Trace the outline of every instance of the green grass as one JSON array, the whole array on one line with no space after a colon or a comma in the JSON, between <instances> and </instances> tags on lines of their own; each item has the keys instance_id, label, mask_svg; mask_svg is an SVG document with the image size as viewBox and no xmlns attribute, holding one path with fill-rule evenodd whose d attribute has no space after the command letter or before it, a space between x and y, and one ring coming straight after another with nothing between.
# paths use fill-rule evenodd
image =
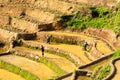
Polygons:
<instances>
[{"instance_id":1,"label":"green grass","mask_svg":"<svg viewBox=\"0 0 120 80\"><path fill-rule=\"evenodd\" d=\"M102 79L109 75L111 70L111 66L108 64L107 64L103 66L97 66L94 70L91 76L92 79L95 80L104 80Z\"/></svg>"},{"instance_id":2,"label":"green grass","mask_svg":"<svg viewBox=\"0 0 120 80\"><path fill-rule=\"evenodd\" d=\"M112 8L112 9L101 6L95 7L88 6L90 7L86 7L84 8L89 11L87 12L90 14L86 14L84 15L81 13L86 11L83 10L83 11L81 10L75 14L71 15L63 15L65 16L61 17L61 21L65 22L68 26L68 28L74 28L79 29L77 28L84 29L85 29L89 27L100 28L105 28L110 29L117 33L120 33L120 26L119 28L120 22L120 2L117 6L116 4L116 7Z\"/></svg>"},{"instance_id":3,"label":"green grass","mask_svg":"<svg viewBox=\"0 0 120 80\"><path fill-rule=\"evenodd\" d=\"M11 64L3 61L1 59L0 61L0 68L5 69L16 74L20 75L21 76L27 80L39 80L39 78L38 77L23 69L21 69L21 68Z\"/></svg>"},{"instance_id":4,"label":"green grass","mask_svg":"<svg viewBox=\"0 0 120 80\"><path fill-rule=\"evenodd\" d=\"M120 57L120 49L119 49L113 54L112 59L114 59Z\"/></svg>"}]
</instances>

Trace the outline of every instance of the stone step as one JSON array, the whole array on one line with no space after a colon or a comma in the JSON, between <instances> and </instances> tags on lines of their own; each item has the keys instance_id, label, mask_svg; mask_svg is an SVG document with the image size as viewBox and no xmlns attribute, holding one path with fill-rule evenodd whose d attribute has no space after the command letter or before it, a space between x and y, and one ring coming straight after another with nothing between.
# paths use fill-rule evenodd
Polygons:
<instances>
[{"instance_id":1,"label":"stone step","mask_svg":"<svg viewBox=\"0 0 120 80\"><path fill-rule=\"evenodd\" d=\"M18 75L8 71L3 69L0 69L0 79L3 80L17 80L15 79L20 80L25 80L25 79Z\"/></svg>"},{"instance_id":2,"label":"stone step","mask_svg":"<svg viewBox=\"0 0 120 80\"><path fill-rule=\"evenodd\" d=\"M26 70L31 73L35 75L41 79L43 80L47 78L50 78L51 76L58 75L56 73L47 67L43 64L42 63L38 63L36 62L23 57L12 55L8 55L6 56L1 56L0 59L14 65L19 67L25 70Z\"/></svg>"},{"instance_id":3,"label":"stone step","mask_svg":"<svg viewBox=\"0 0 120 80\"><path fill-rule=\"evenodd\" d=\"M44 54L44 58L45 58L55 64L64 71L68 73L73 71L76 67L73 63L63 57L62 57L55 55L55 53L50 54L49 52L45 52ZM14 51L20 53L24 53L28 55L35 54L33 55L37 55L41 57L42 57L42 53L41 50L36 50L24 47L16 47L15 46ZM64 62L63 63L63 61L64 61Z\"/></svg>"}]
</instances>

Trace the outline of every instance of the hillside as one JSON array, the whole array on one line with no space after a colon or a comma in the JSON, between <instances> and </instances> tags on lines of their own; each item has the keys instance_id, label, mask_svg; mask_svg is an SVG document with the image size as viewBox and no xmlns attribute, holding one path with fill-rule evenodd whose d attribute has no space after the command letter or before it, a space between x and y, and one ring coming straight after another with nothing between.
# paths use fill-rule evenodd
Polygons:
<instances>
[{"instance_id":1,"label":"hillside","mask_svg":"<svg viewBox=\"0 0 120 80\"><path fill-rule=\"evenodd\" d=\"M119 56L120 40L120 5L119 0L97 0L99 1L93 0L54 0L0 0L0 71L3 73L0 73L0 80L6 80L10 79L19 80L73 80L80 80L84 79L89 80L102 80L111 78L111 79L115 80L119 79L118 72L119 74L119 66L118 66L120 58ZM50 38L50 42L48 41L48 37ZM42 47L44 48L43 53L42 52ZM117 70L114 69L116 66ZM85 44L86 41L86 46Z\"/></svg>"}]
</instances>

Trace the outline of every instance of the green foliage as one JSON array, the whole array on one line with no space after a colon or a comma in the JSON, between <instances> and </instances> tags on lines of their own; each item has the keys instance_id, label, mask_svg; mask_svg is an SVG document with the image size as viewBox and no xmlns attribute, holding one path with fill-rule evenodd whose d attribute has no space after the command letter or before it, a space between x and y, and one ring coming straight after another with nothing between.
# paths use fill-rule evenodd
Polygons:
<instances>
[{"instance_id":1,"label":"green foliage","mask_svg":"<svg viewBox=\"0 0 120 80\"><path fill-rule=\"evenodd\" d=\"M120 33L120 25L119 27L120 23L120 4L117 5L117 6L111 9L101 6L97 7L89 7L89 9L87 6L87 10L88 9L91 11L90 17L89 15L85 16L87 15L81 15L83 14L79 12L73 15L69 18L68 19L69 15L66 20L66 17L62 17L62 21L66 21L65 22L68 26L68 28L76 28L85 29L89 27L100 28L105 28L110 29L118 33Z\"/></svg>"},{"instance_id":2,"label":"green foliage","mask_svg":"<svg viewBox=\"0 0 120 80\"><path fill-rule=\"evenodd\" d=\"M20 75L26 79L27 80L36 80L36 77L34 76L30 73L25 70L21 70L20 73Z\"/></svg>"},{"instance_id":3,"label":"green foliage","mask_svg":"<svg viewBox=\"0 0 120 80\"><path fill-rule=\"evenodd\" d=\"M112 57L112 59L114 59L120 57L120 49L118 49L114 54Z\"/></svg>"},{"instance_id":4,"label":"green foliage","mask_svg":"<svg viewBox=\"0 0 120 80\"><path fill-rule=\"evenodd\" d=\"M103 66L97 66L94 70L91 76L92 79L95 80L103 80L103 78L104 78L108 75L109 75L111 70L111 66L108 64L107 64Z\"/></svg>"},{"instance_id":5,"label":"green foliage","mask_svg":"<svg viewBox=\"0 0 120 80\"><path fill-rule=\"evenodd\" d=\"M37 80L38 79L39 80L39 78L25 70L22 69L16 66L9 63L5 62L1 60L0 61L0 68L2 68L14 73L19 75L26 79L27 80Z\"/></svg>"},{"instance_id":6,"label":"green foliage","mask_svg":"<svg viewBox=\"0 0 120 80\"><path fill-rule=\"evenodd\" d=\"M94 7L92 7L90 8L92 12L95 16L97 14L99 15L95 17L102 17L109 13L110 10L102 6L100 6L96 8ZM96 13L96 14L93 13L97 12Z\"/></svg>"}]
</instances>

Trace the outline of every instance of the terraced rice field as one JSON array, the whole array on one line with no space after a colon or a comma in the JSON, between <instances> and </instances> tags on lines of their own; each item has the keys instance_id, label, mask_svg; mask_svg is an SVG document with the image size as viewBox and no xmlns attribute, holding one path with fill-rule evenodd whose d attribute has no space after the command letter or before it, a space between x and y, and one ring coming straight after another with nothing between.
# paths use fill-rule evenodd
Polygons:
<instances>
[{"instance_id":1,"label":"terraced rice field","mask_svg":"<svg viewBox=\"0 0 120 80\"><path fill-rule=\"evenodd\" d=\"M110 54L112 52L111 49L107 46L108 45L99 40L98 42L97 40L97 44L96 48L105 55Z\"/></svg>"},{"instance_id":2,"label":"terraced rice field","mask_svg":"<svg viewBox=\"0 0 120 80\"><path fill-rule=\"evenodd\" d=\"M52 34L54 35L55 34L59 36L60 35L73 36L73 37L77 36L75 37L80 37L85 40L91 41L92 42L96 42L97 44L96 48L101 52L105 54L105 55L111 53L112 52L109 46L107 45L109 44L107 44L103 41L99 39L88 36L87 36L83 34L73 33L69 32L65 32L57 31L58 32L54 31L49 31L51 32L45 32L45 33L53 35Z\"/></svg>"},{"instance_id":3,"label":"terraced rice field","mask_svg":"<svg viewBox=\"0 0 120 80\"><path fill-rule=\"evenodd\" d=\"M20 76L6 70L2 69L0 69L0 80L26 80Z\"/></svg>"},{"instance_id":4,"label":"terraced rice field","mask_svg":"<svg viewBox=\"0 0 120 80\"><path fill-rule=\"evenodd\" d=\"M41 0L43 1L37 0L3 0L1 1L0 2L0 25L3 25L0 29L2 29L0 35L0 37L3 36L4 32L2 32L2 30L5 31L6 29L5 39L7 40L14 35L14 32L19 33L25 33L25 36L20 36L23 38L29 37L27 38L31 39L25 42L29 42L34 45L44 45L59 49L67 52L72 54L72 56L74 55L76 62L78 59L85 64L89 63L92 61L96 60L96 59L92 53L93 52L83 50L83 46L79 45L73 45L60 43L56 43L46 44L48 43L37 41L39 40L29 41L34 38L28 35L27 37L27 34L32 33L42 33L60 36L80 37L79 39L83 40L87 40L87 41L92 43L92 48L96 42L97 45L93 48L97 50L95 51L105 55L109 54L113 52L105 41L102 40L91 36L88 36L82 33L75 33L71 32L57 31L56 30L60 29L59 26L53 26L53 24L56 20L60 18L61 15L71 14L74 13L75 10L79 10L76 8L80 7L83 8L78 4L75 2L85 2L81 0L67 0L69 1L63 0ZM42 63L36 62L25 57L23 57L12 55L3 55L5 56L0 56L0 59L7 62L17 66L28 71L29 72L39 77L40 79L41 80L48 79L54 76L58 76L58 74L54 71ZM76 69L76 68L75 64L67 59L63 56L63 57L56 55L53 54L55 53L50 54L49 52L45 52L45 56L44 58L54 64L67 73L72 72ZM20 77L16 75L1 69L0 70L0 79L3 80L25 80ZM39 50L35 50L30 48L22 47L24 46L19 47L17 46L12 50L17 50L21 51L26 52L29 54L33 53L41 57L41 51ZM8 46L3 46L5 47L0 48L0 53L4 52L4 51L8 50ZM95 65L90 66L88 69L93 69L96 65L100 65L109 60L107 60L105 61ZM62 80L69 80L73 77L71 76L69 77ZM51 30L51 29L55 31L45 31L47 30ZM7 28L3 26L8 26L8 30ZM41 36L43 35L39 35L37 36ZM33 46L31 47L36 47L34 46ZM10 37L9 35L10 33Z\"/></svg>"},{"instance_id":5,"label":"terraced rice field","mask_svg":"<svg viewBox=\"0 0 120 80\"><path fill-rule=\"evenodd\" d=\"M46 59L57 65L59 67L66 72L69 72L73 71L76 67L73 63L63 57L61 57L56 55L55 56L53 52L53 54L45 53L44 54L46 55L44 55ZM15 50L19 50L27 52L36 54L42 57L42 54L40 50L35 50L23 47L16 47Z\"/></svg>"},{"instance_id":6,"label":"terraced rice field","mask_svg":"<svg viewBox=\"0 0 120 80\"><path fill-rule=\"evenodd\" d=\"M60 44L56 45L58 44L54 45L50 45L50 46L59 48L60 49L67 51L74 54L79 57L84 61L82 62L89 63L91 61L86 57L84 53L85 51L84 52L83 47L74 45L72 45Z\"/></svg>"},{"instance_id":7,"label":"terraced rice field","mask_svg":"<svg viewBox=\"0 0 120 80\"><path fill-rule=\"evenodd\" d=\"M82 34L75 33L69 32L57 31L49 31L44 33L53 34L61 35L72 36L76 36L84 38L82 39L86 39L93 40L94 42L95 38L86 36Z\"/></svg>"},{"instance_id":8,"label":"terraced rice field","mask_svg":"<svg viewBox=\"0 0 120 80\"><path fill-rule=\"evenodd\" d=\"M55 76L58 74L56 73L47 67L43 64L35 62L25 58L17 56L11 55L8 56L1 56L0 59L4 60L5 61L20 67L32 73L37 76L41 79L52 78L50 77ZM51 47L60 49L68 52L73 54L78 57L82 60L82 62L86 63L86 64L91 62L90 58L91 59L94 60L94 58L90 53L83 50L83 46L79 45L73 45L60 43L58 44L54 43L50 44L44 43L37 41L27 41L25 42L29 42L33 44L42 45L46 45ZM73 63L66 59L67 58L62 57L52 54L50 54L46 52L45 54L45 58L55 64L64 71L68 73L69 72L75 71L76 67ZM90 37L83 35L74 33L72 34L73 33L57 32L46 32L49 34L57 34L59 37L59 35L76 36L83 37L83 39L88 39L88 40L93 42L97 42L97 46L96 47L98 50L99 51L105 54L106 55L112 52L112 50L107 46L105 42L102 41L95 38ZM16 47L13 49L18 50L20 50L25 52L32 53L36 54L42 57L41 55L41 51L39 50L34 50L29 48L23 47ZM69 78L67 78L63 80L68 80L72 77L67 77ZM88 59L88 57L84 54L87 53L90 59ZM46 72L47 69L47 72L50 72L48 73L46 73ZM24 65L22 64L25 63ZM97 63L96 65L98 65ZM103 47L105 48L102 48Z\"/></svg>"},{"instance_id":9,"label":"terraced rice field","mask_svg":"<svg viewBox=\"0 0 120 80\"><path fill-rule=\"evenodd\" d=\"M1 56L0 59L7 62L22 68L23 69L28 71L33 74L37 76L41 79L43 80L47 78L49 78L53 76L58 75L56 73L44 65L45 64L35 62L26 58L21 57L12 55L9 55L5 56Z\"/></svg>"},{"instance_id":10,"label":"terraced rice field","mask_svg":"<svg viewBox=\"0 0 120 80\"><path fill-rule=\"evenodd\" d=\"M90 59L93 60L94 60L94 56L93 58L92 54L90 54L90 53L83 50L83 46L79 45L73 45L58 43L60 44L53 44L55 43L51 44L47 44L35 41L30 41L30 43L32 43L46 45L56 48L58 48L69 52L77 56L81 59L82 59L82 62L87 63L91 62L90 61L86 56L86 52L88 57L89 56ZM109 54L113 52L105 42L92 37L87 36L82 34L72 33L62 32L58 31L54 32L56 31L53 31L49 32L42 32L44 33L53 35L51 34L55 35L59 35L57 36L63 35L76 37L80 37L84 40L87 40L93 43L96 42L97 43L96 48L99 52L105 55Z\"/></svg>"}]
</instances>

